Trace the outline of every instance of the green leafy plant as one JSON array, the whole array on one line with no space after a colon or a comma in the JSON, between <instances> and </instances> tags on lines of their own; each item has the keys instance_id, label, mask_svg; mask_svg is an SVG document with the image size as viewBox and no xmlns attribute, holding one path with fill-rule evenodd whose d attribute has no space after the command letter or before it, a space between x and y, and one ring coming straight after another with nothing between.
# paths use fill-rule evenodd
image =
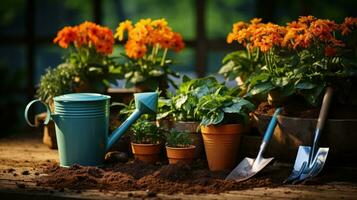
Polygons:
<instances>
[{"instance_id":1,"label":"green leafy plant","mask_svg":"<svg viewBox=\"0 0 357 200\"><path fill-rule=\"evenodd\" d=\"M142 144L155 144L159 143L162 139L162 134L161 130L157 127L155 123L144 120L141 120L132 125L131 129L133 132L131 136L133 136L131 138L132 142Z\"/></svg>"},{"instance_id":2,"label":"green leafy plant","mask_svg":"<svg viewBox=\"0 0 357 200\"><path fill-rule=\"evenodd\" d=\"M207 95L202 97L199 101L195 110L195 111L201 118L201 122L200 124L205 126L210 125L228 124L241 123L247 123L249 120L249 112L253 111L256 107L250 102L240 97L234 96L228 93L220 93L220 91L215 92L217 93Z\"/></svg>"},{"instance_id":3,"label":"green leafy plant","mask_svg":"<svg viewBox=\"0 0 357 200\"><path fill-rule=\"evenodd\" d=\"M192 146L192 141L190 137L188 132L181 132L174 129L172 129L169 133L165 134L166 142L166 146L171 147L175 147L182 148L189 147L191 144Z\"/></svg>"},{"instance_id":4,"label":"green leafy plant","mask_svg":"<svg viewBox=\"0 0 357 200\"><path fill-rule=\"evenodd\" d=\"M159 119L164 118L170 116L176 121L200 121L201 117L196 112L195 114L195 109L199 101L199 99L206 95L214 93L218 91L223 92L229 92L232 94L238 94L238 88L229 89L223 85L225 83L220 83L213 77L208 77L197 79L191 79L187 76L183 76L182 83L176 92L176 95L172 96L171 95L171 99L165 101L166 107L166 112L160 113L158 116Z\"/></svg>"}]
</instances>

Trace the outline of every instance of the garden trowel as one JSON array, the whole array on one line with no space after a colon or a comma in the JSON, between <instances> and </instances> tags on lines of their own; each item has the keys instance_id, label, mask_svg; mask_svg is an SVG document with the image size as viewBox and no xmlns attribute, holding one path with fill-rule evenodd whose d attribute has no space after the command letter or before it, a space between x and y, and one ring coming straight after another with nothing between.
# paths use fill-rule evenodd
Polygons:
<instances>
[{"instance_id":1,"label":"garden trowel","mask_svg":"<svg viewBox=\"0 0 357 200\"><path fill-rule=\"evenodd\" d=\"M234 180L238 182L246 180L253 176L261 170L270 163L273 159L274 158L263 158L263 154L273 134L277 121L277 117L280 112L281 112L281 108L277 108L269 124L264 136L262 143L261 143L259 152L256 158L254 159L246 157L246 158L242 160L240 164L226 177L226 180Z\"/></svg>"},{"instance_id":2,"label":"garden trowel","mask_svg":"<svg viewBox=\"0 0 357 200\"><path fill-rule=\"evenodd\" d=\"M312 177L317 176L322 169L325 163L328 154L329 148L318 148L318 141L323 127L327 117L328 111L332 96L333 91L331 87L327 87L323 100L314 136L312 147L308 146L299 146L298 151L293 170L291 174L284 182L285 183L291 182L296 183Z\"/></svg>"}]
</instances>

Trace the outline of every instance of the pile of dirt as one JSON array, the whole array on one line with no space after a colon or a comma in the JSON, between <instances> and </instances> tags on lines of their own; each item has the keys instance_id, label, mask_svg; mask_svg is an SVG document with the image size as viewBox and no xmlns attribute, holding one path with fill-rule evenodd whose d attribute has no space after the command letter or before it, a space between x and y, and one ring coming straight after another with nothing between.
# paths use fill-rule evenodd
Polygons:
<instances>
[{"instance_id":1,"label":"pile of dirt","mask_svg":"<svg viewBox=\"0 0 357 200\"><path fill-rule=\"evenodd\" d=\"M199 193L219 193L231 190L239 190L260 187L275 187L281 184L284 179L290 173L290 169L272 171L273 166L268 167L266 171L261 173L245 182L237 183L233 181L224 180L229 171L212 172L208 170L206 162L202 160L195 161L192 165L181 163L175 165L159 164L153 165L147 164L134 160L127 163L107 164L102 167L87 167L76 165L66 168L59 167L58 164L48 164L42 172L49 175L36 178L37 186L46 186L53 187L57 189L61 189L66 188L76 190L93 189L123 191L131 191L140 190L149 191L155 193L161 193L172 194L181 192L186 194Z\"/></svg>"}]
</instances>

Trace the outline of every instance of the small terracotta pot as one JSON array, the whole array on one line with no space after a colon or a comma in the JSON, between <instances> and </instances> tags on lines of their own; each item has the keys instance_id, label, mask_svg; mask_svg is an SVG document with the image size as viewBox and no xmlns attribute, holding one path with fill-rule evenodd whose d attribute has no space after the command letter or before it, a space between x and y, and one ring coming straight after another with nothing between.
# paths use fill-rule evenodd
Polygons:
<instances>
[{"instance_id":1,"label":"small terracotta pot","mask_svg":"<svg viewBox=\"0 0 357 200\"><path fill-rule=\"evenodd\" d=\"M178 131L185 131L189 132L189 136L192 141L192 144L196 147L195 150L194 158L199 158L203 157L203 149L204 149L203 145L203 141L202 136L199 130L196 129L199 127L199 122L187 121L179 121L174 123L173 122L172 128L176 129Z\"/></svg>"},{"instance_id":2,"label":"small terracotta pot","mask_svg":"<svg viewBox=\"0 0 357 200\"><path fill-rule=\"evenodd\" d=\"M180 161L189 164L193 162L195 150L196 147L194 145L190 145L192 146L182 148L174 147L170 147L166 146L167 157L169 158L169 164L175 164Z\"/></svg>"},{"instance_id":3,"label":"small terracotta pot","mask_svg":"<svg viewBox=\"0 0 357 200\"><path fill-rule=\"evenodd\" d=\"M158 161L159 157L160 149L160 144L143 144L131 143L132 153L134 154L135 158L144 162L147 163L153 164Z\"/></svg>"},{"instance_id":4,"label":"small terracotta pot","mask_svg":"<svg viewBox=\"0 0 357 200\"><path fill-rule=\"evenodd\" d=\"M241 134L244 130L244 126L241 124L226 124L228 125L214 126L213 125L207 126L202 126L201 129L208 163L210 171L228 170L232 169L236 164L236 160L239 147Z\"/></svg>"}]
</instances>

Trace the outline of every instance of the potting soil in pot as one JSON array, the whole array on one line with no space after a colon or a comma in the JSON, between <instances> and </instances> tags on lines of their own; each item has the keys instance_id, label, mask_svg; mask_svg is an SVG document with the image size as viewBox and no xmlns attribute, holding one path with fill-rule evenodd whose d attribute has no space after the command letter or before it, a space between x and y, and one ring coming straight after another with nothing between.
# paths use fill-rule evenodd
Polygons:
<instances>
[{"instance_id":1,"label":"potting soil in pot","mask_svg":"<svg viewBox=\"0 0 357 200\"><path fill-rule=\"evenodd\" d=\"M198 193L218 193L231 190L238 190L259 187L274 187L278 185L289 175L290 169L283 170L271 168L251 179L247 181L239 183L223 180L230 171L214 172L209 171L205 161L196 161L191 165L181 163L174 165L161 164L151 165L138 161L130 161L127 163L107 164L102 167L86 167L74 165L69 168L60 168L57 163L49 163L44 168L42 172L49 175L41 177L36 180L38 186L47 186L59 189L65 188L77 190L94 189L122 191L147 190L156 193L163 193L170 194L183 192L187 194Z\"/></svg>"}]
</instances>

